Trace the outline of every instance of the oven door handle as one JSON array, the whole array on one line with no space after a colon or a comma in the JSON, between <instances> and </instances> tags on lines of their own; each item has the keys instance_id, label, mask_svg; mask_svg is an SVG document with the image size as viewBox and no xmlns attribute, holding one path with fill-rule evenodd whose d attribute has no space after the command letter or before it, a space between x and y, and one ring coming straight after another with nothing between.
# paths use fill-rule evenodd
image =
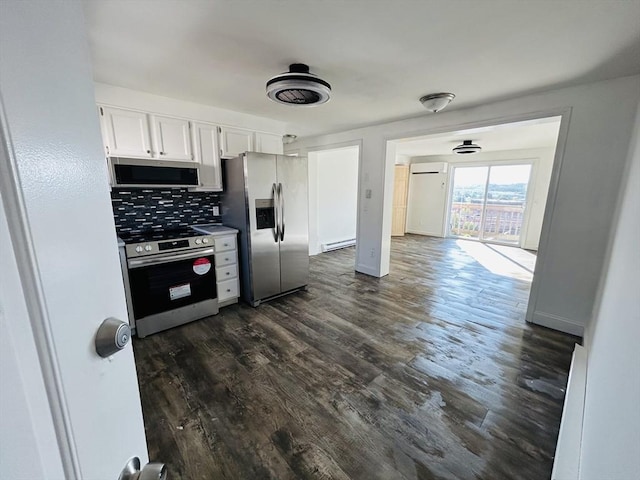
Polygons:
<instances>
[{"instance_id":1,"label":"oven door handle","mask_svg":"<svg viewBox=\"0 0 640 480\"><path fill-rule=\"evenodd\" d=\"M196 252L188 252L186 253L157 256L140 259L134 259L128 260L128 268L133 269L158 264L167 263L210 255L215 253L214 248L203 250L199 250Z\"/></svg>"}]
</instances>

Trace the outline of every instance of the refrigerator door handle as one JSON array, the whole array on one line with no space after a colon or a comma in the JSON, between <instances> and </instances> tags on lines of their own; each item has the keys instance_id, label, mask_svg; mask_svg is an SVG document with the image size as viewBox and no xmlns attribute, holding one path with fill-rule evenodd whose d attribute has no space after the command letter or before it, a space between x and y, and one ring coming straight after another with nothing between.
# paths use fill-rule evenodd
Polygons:
<instances>
[{"instance_id":1,"label":"refrigerator door handle","mask_svg":"<svg viewBox=\"0 0 640 480\"><path fill-rule=\"evenodd\" d=\"M275 183L273 183L272 188L272 197L274 208L274 217L275 215L274 222L274 243L278 243L279 238L280 234L279 225L279 221L278 202L279 204L278 195L278 191Z\"/></svg>"},{"instance_id":2,"label":"refrigerator door handle","mask_svg":"<svg viewBox=\"0 0 640 480\"><path fill-rule=\"evenodd\" d=\"M280 202L280 219L281 223L280 234L280 241L284 241L285 229L285 204L282 183L278 183L278 190Z\"/></svg>"}]
</instances>

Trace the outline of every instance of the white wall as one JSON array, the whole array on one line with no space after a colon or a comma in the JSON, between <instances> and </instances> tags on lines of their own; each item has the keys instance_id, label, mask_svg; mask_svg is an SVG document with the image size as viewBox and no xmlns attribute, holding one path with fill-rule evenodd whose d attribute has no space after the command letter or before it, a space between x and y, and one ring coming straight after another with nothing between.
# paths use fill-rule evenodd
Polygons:
<instances>
[{"instance_id":1,"label":"white wall","mask_svg":"<svg viewBox=\"0 0 640 480\"><path fill-rule=\"evenodd\" d=\"M95 87L95 93L96 103L113 106L134 109L212 123L223 126L231 126L281 135L285 133L285 123L258 116L180 100L96 82Z\"/></svg>"},{"instance_id":2,"label":"white wall","mask_svg":"<svg viewBox=\"0 0 640 480\"><path fill-rule=\"evenodd\" d=\"M358 173L358 165L359 147L349 147L348 148L318 152L318 241L321 245L328 243L356 238Z\"/></svg>"},{"instance_id":3,"label":"white wall","mask_svg":"<svg viewBox=\"0 0 640 480\"><path fill-rule=\"evenodd\" d=\"M357 201L359 150L358 145L319 151L308 152L309 164L309 244L310 256L320 253L322 244L356 238L357 214Z\"/></svg>"},{"instance_id":4,"label":"white wall","mask_svg":"<svg viewBox=\"0 0 640 480\"><path fill-rule=\"evenodd\" d=\"M634 76L559 89L467 109L454 109L405 120L332 134L298 139L294 147L302 155L327 145L362 141L356 270L376 276L389 274L391 218L395 148L386 149L386 140L405 138L563 114L559 155L562 160L552 178L552 185L557 183L557 193L551 200L552 207L545 216L527 320L540 324L581 335L586 321L590 317L603 265L603 260L635 115L635 107L640 96L640 76ZM366 189L371 189L371 199L363 198Z\"/></svg>"},{"instance_id":5,"label":"white wall","mask_svg":"<svg viewBox=\"0 0 640 480\"><path fill-rule=\"evenodd\" d=\"M580 478L584 480L619 479L639 478L640 472L640 357L640 298L638 294L638 284L640 274L640 107L636 121L635 138L630 147L629 170L612 239L610 258L594 318L587 328L585 336L585 345L588 350L587 377L584 413Z\"/></svg>"},{"instance_id":6,"label":"white wall","mask_svg":"<svg viewBox=\"0 0 640 480\"><path fill-rule=\"evenodd\" d=\"M446 162L452 165L470 165L474 163L491 162L516 162L529 161L533 164L531 175L531 190L527 195L531 200L527 210L527 215L523 229L524 238L522 244L523 249L538 250L543 218L552 171L555 148L541 148L539 149L525 149L488 152L481 152L473 155L473 159L468 157L462 158L458 155L440 155L412 157L411 163L437 162ZM453 169L449 168L447 182L451 182ZM444 205L446 210L448 203L448 198ZM444 217L446 222L446 211ZM449 192L447 188L447 198Z\"/></svg>"}]
</instances>

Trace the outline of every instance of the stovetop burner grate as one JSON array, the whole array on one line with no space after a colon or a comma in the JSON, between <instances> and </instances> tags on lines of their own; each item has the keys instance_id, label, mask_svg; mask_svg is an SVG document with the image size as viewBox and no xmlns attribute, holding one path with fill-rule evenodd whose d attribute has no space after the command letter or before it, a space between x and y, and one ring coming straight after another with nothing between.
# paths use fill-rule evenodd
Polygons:
<instances>
[{"instance_id":1,"label":"stovetop burner grate","mask_svg":"<svg viewBox=\"0 0 640 480\"><path fill-rule=\"evenodd\" d=\"M163 230L153 230L142 232L130 233L132 232L121 232L117 235L127 244L131 244L157 241L174 240L202 235L188 227L187 228Z\"/></svg>"}]
</instances>

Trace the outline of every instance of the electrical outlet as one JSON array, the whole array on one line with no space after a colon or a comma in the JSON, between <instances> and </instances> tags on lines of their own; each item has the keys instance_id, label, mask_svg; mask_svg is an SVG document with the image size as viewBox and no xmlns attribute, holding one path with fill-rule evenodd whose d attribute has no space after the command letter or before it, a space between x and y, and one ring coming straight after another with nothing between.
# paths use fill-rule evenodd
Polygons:
<instances>
[{"instance_id":1,"label":"electrical outlet","mask_svg":"<svg viewBox=\"0 0 640 480\"><path fill-rule=\"evenodd\" d=\"M220 214L219 206L214 206L212 207L213 211L213 215L215 216L219 216Z\"/></svg>"}]
</instances>

